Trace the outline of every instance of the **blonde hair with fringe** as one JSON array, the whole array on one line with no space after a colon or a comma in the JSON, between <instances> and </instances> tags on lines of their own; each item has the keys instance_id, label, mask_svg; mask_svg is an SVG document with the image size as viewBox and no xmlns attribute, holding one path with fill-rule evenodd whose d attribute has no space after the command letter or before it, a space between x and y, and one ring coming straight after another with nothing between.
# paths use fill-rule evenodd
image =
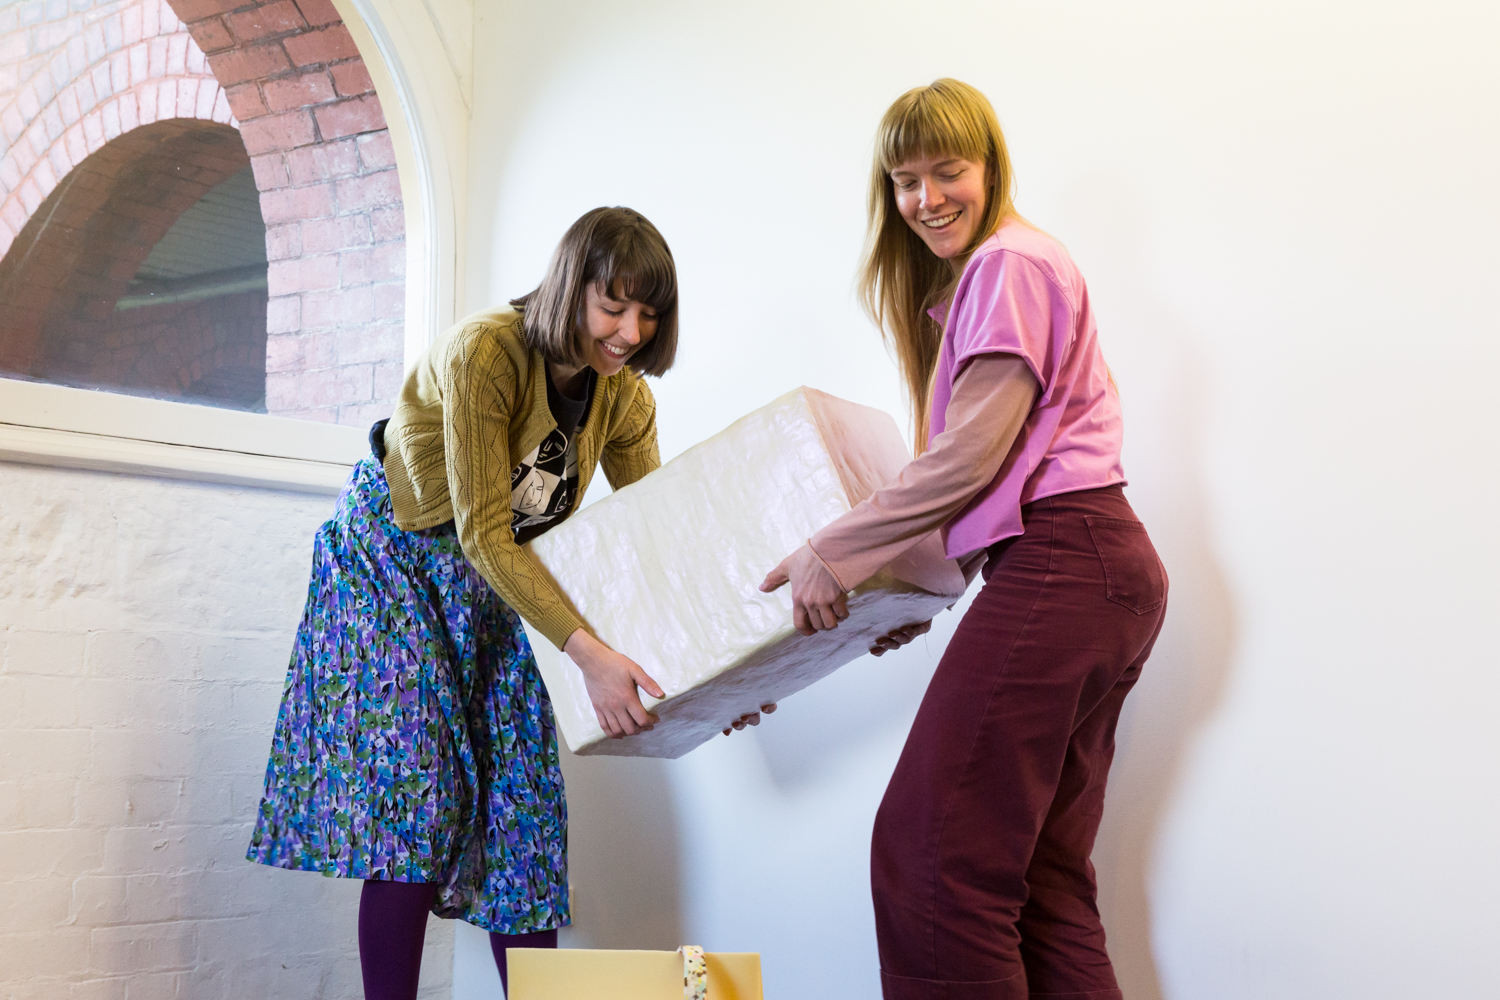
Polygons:
<instances>
[{"instance_id":1,"label":"blonde hair with fringe","mask_svg":"<svg viewBox=\"0 0 1500 1000\"><path fill-rule=\"evenodd\" d=\"M965 259L1006 221L1018 217L1013 205L1013 173L1003 134L991 104L979 90L957 80L942 78L927 86L912 89L896 100L882 117L877 134L868 200L867 240L858 288L862 305L894 349L913 417L915 454L921 455L927 448L930 399L943 330L925 312L950 295L958 279L949 261L937 257L899 214L891 172L910 160L947 155L986 165L987 194L984 213L972 242L961 255Z\"/></svg>"}]
</instances>

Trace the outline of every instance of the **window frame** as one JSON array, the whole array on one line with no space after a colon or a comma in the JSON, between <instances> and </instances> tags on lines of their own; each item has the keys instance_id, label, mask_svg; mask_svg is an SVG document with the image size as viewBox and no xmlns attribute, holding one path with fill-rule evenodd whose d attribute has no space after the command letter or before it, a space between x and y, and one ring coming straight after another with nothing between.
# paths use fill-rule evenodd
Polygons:
<instances>
[{"instance_id":1,"label":"window frame","mask_svg":"<svg viewBox=\"0 0 1500 1000\"><path fill-rule=\"evenodd\" d=\"M116 472L330 495L339 493L353 464L369 452L368 429L272 416L111 392L0 378L0 461Z\"/></svg>"}]
</instances>

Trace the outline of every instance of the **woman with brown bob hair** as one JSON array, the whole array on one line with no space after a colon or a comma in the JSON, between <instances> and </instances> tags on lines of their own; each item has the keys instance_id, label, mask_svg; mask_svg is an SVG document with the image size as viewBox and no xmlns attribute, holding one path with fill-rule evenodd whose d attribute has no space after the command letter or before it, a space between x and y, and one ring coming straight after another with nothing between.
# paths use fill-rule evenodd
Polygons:
<instances>
[{"instance_id":1,"label":"woman with brown bob hair","mask_svg":"<svg viewBox=\"0 0 1500 1000\"><path fill-rule=\"evenodd\" d=\"M372 455L357 464L332 517L316 536L312 578L276 728L260 811L248 857L263 864L364 880L359 919L360 955L367 999L414 999L427 914L462 918L487 930L503 982L506 947L556 947L557 928L570 923L566 858L566 808L554 717L518 613L579 664L602 727L616 737L639 732L657 721L641 704L639 689L661 698L661 689L626 654L609 649L591 634L523 545L574 512L598 463L616 489L659 467L654 399L641 375L663 375L674 362L677 333L677 280L672 254L654 225L629 208L598 208L584 215L564 234L539 288L503 307L471 315L441 335L408 372L393 416L371 429Z\"/></svg>"},{"instance_id":2,"label":"woman with brown bob hair","mask_svg":"<svg viewBox=\"0 0 1500 1000\"><path fill-rule=\"evenodd\" d=\"M1064 248L1015 213L1010 160L995 112L979 90L942 78L899 97L879 124L869 198L869 239L862 285L866 307L893 345L911 402L918 457L892 483L823 529L770 573L762 589L792 583L795 625L805 633L834 628L848 614L844 595L936 528L970 580L982 570L985 581L939 662L877 815L872 846L872 882L884 996L889 1000L1119 999L1120 995L1103 939L1090 854L1099 825L1118 714L1155 641L1165 610L1167 579L1146 532L1123 495L1119 398L1101 352L1083 278ZM921 621L878 640L877 656L929 630Z\"/></svg>"}]
</instances>

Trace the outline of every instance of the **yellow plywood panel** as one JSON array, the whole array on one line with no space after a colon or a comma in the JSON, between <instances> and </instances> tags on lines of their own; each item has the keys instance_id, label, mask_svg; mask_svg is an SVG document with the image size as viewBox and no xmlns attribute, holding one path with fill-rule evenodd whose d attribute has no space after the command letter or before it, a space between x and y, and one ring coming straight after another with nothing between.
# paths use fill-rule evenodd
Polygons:
<instances>
[{"instance_id":1,"label":"yellow plywood panel","mask_svg":"<svg viewBox=\"0 0 1500 1000\"><path fill-rule=\"evenodd\" d=\"M683 957L679 952L564 949L508 949L509 1000L679 1000L683 995ZM763 1000L758 953L706 953L709 1000Z\"/></svg>"}]
</instances>

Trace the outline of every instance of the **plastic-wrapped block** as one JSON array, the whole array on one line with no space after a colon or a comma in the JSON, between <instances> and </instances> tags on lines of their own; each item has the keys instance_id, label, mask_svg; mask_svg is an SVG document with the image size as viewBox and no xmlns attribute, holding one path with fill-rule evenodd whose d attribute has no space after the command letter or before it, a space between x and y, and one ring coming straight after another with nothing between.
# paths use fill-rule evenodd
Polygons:
<instances>
[{"instance_id":1,"label":"plastic-wrapped block","mask_svg":"<svg viewBox=\"0 0 1500 1000\"><path fill-rule=\"evenodd\" d=\"M637 482L586 508L530 543L532 551L603 643L635 660L667 692L665 700L642 699L661 719L652 731L617 740L608 738L599 725L579 669L566 655L538 659L562 733L574 753L677 758L721 732L732 720L800 690L867 651L874 638L896 627L928 619L963 595L964 580L956 564L946 559L936 532L850 594L848 619L835 630L802 637L792 627L790 586L766 595L757 589L767 573L815 532L894 478L911 457L894 422L886 413L802 387L749 415Z\"/></svg>"}]
</instances>

